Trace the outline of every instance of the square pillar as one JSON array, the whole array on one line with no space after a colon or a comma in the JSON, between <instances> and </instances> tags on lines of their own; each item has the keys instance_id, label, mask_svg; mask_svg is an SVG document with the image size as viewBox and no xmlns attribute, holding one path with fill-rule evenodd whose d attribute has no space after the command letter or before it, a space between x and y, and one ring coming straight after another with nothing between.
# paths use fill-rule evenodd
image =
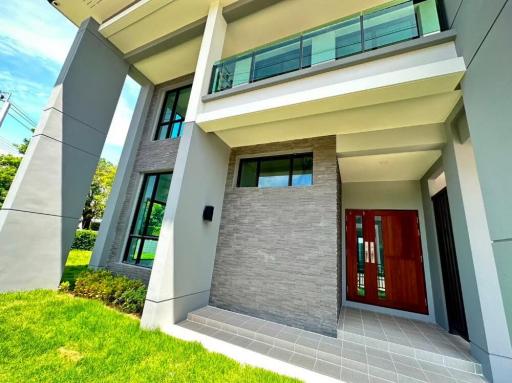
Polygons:
<instances>
[{"instance_id":1,"label":"square pillar","mask_svg":"<svg viewBox=\"0 0 512 383\"><path fill-rule=\"evenodd\" d=\"M197 64L184 126L174 170L159 240L148 289L141 325L146 328L155 328L184 320L188 312L208 304L221 216L230 150L228 146L214 134L205 133L194 121L202 106L202 96L206 94L214 62L220 59L227 25L223 17L220 2L215 2L210 7ZM208 205L214 207L213 219L211 222L203 220L203 209Z\"/></svg>"},{"instance_id":2,"label":"square pillar","mask_svg":"<svg viewBox=\"0 0 512 383\"><path fill-rule=\"evenodd\" d=\"M144 126L150 106L155 86L148 80L144 78L141 82L141 88L132 117L119 162L114 182L111 190L95 244L89 266L91 268L96 269L105 267L109 256L108 252L112 247L125 195L127 193L131 175L134 167L138 148L144 128Z\"/></svg>"},{"instance_id":3,"label":"square pillar","mask_svg":"<svg viewBox=\"0 0 512 383\"><path fill-rule=\"evenodd\" d=\"M512 349L508 331L506 313L510 309L504 306L499 281L499 270L494 255L476 162L471 139L467 137L467 121L462 110L448 126L448 142L443 152L443 163L445 171L458 263L472 353L482 364L486 376L497 382L501 382L505 372L512 371Z\"/></svg>"},{"instance_id":4,"label":"square pillar","mask_svg":"<svg viewBox=\"0 0 512 383\"><path fill-rule=\"evenodd\" d=\"M0 213L0 292L46 288L54 289L58 286L90 186L128 70L128 64L123 61L121 53L98 33L99 24L89 18L80 27L60 73L49 100Z\"/></svg>"}]
</instances>

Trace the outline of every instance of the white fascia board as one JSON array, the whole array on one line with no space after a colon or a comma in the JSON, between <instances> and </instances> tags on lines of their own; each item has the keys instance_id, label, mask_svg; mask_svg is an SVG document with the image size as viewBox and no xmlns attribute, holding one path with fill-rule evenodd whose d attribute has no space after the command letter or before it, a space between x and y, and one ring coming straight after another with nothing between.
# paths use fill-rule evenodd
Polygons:
<instances>
[{"instance_id":1,"label":"white fascia board","mask_svg":"<svg viewBox=\"0 0 512 383\"><path fill-rule=\"evenodd\" d=\"M237 102L238 95L230 97L232 106L217 109L199 114L196 120L198 124L248 114L316 101L349 94L362 92L374 89L393 86L453 74L460 74L461 79L466 69L463 57L458 57L441 61L371 76L365 77L351 81L336 82L336 70L328 74L333 77L332 84L315 88L309 88L302 91L286 93L282 88L287 87L288 83L281 84L255 92L259 93L253 102L241 103ZM277 96L273 97L272 93L275 88L280 88Z\"/></svg>"},{"instance_id":2,"label":"white fascia board","mask_svg":"<svg viewBox=\"0 0 512 383\"><path fill-rule=\"evenodd\" d=\"M109 37L154 12L175 0L141 0L139 1L105 22L100 26L99 30L104 37Z\"/></svg>"}]
</instances>

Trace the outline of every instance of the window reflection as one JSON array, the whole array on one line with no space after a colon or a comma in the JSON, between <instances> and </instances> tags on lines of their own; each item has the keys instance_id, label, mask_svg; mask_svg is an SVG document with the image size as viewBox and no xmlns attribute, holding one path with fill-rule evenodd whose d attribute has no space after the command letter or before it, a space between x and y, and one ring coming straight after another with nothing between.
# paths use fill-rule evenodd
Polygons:
<instances>
[{"instance_id":1,"label":"window reflection","mask_svg":"<svg viewBox=\"0 0 512 383\"><path fill-rule=\"evenodd\" d=\"M172 173L161 173L159 174L149 174L144 176L142 191L138 202L137 209L130 233L124 259L126 263L134 264L147 267L151 267L156 253L156 248L163 220L167 198L169 191L172 177Z\"/></svg>"}]
</instances>

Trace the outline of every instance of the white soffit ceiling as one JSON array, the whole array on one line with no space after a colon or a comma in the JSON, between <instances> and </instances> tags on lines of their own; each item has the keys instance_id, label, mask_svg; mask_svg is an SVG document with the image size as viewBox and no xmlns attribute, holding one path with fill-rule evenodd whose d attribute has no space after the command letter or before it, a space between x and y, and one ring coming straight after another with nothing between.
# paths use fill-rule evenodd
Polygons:
<instances>
[{"instance_id":1,"label":"white soffit ceiling","mask_svg":"<svg viewBox=\"0 0 512 383\"><path fill-rule=\"evenodd\" d=\"M375 105L336 112L320 114L311 116L225 130L215 132L228 146L234 147L258 144L332 135L367 132L390 129L443 123L461 97L460 90L437 95L417 98ZM432 140L437 140L434 132Z\"/></svg>"},{"instance_id":2,"label":"white soffit ceiling","mask_svg":"<svg viewBox=\"0 0 512 383\"><path fill-rule=\"evenodd\" d=\"M406 181L409 180L419 180L441 155L441 151L436 150L425 151L398 153L352 157L340 158L339 163L342 182Z\"/></svg>"}]
</instances>

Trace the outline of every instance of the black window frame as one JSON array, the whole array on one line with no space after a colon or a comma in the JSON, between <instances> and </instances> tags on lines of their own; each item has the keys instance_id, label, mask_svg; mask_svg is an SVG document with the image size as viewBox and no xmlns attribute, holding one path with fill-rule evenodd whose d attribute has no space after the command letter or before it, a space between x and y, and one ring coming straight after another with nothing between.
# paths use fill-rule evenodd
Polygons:
<instances>
[{"instance_id":1,"label":"black window frame","mask_svg":"<svg viewBox=\"0 0 512 383\"><path fill-rule=\"evenodd\" d=\"M136 234L135 231L137 220L144 197L147 185L151 176L155 176L156 178L153 190L152 189L150 203L148 208L148 212L143 225L143 233L147 233L152 210L154 203L160 180L160 176L165 175L170 175L172 180L173 171L164 171L166 172L148 173L144 173L142 185L141 185L135 211L133 215L123 257L123 263L129 264L129 265L147 268L152 268L152 266L141 265L140 263L145 240L152 240L159 241L159 236L148 235L144 234ZM128 258L132 241L134 239L140 239L141 241L134 263L128 262ZM161 204L166 208L166 204L165 202Z\"/></svg>"},{"instance_id":2,"label":"black window frame","mask_svg":"<svg viewBox=\"0 0 512 383\"><path fill-rule=\"evenodd\" d=\"M280 160L289 158L289 166L288 183L287 187L292 187L293 173L293 163L294 159L310 157L312 162L311 173L312 178L311 180L311 184L301 186L312 186L314 183L314 156L313 152L306 152L302 153L294 153L288 154L257 157L241 158L238 164L238 172L236 186L238 188L252 187L257 188L262 188L258 185L259 183L261 162L264 161ZM257 162L256 177L256 186L240 186L243 164L249 162L254 162L255 160Z\"/></svg>"},{"instance_id":3,"label":"black window frame","mask_svg":"<svg viewBox=\"0 0 512 383\"><path fill-rule=\"evenodd\" d=\"M176 110L180 95L183 90L191 88L193 84L189 84L184 86L168 90L165 94L161 108L159 116L155 133L153 139L154 141L158 141L168 139L179 139L182 135L185 116L181 118L176 119ZM172 108L171 115L168 121L162 121L165 111L167 103L169 96L174 93L176 95L174 99ZM180 127L176 138L171 137L173 126L176 123L180 123ZM159 138L162 129L167 128L165 138Z\"/></svg>"}]
</instances>

